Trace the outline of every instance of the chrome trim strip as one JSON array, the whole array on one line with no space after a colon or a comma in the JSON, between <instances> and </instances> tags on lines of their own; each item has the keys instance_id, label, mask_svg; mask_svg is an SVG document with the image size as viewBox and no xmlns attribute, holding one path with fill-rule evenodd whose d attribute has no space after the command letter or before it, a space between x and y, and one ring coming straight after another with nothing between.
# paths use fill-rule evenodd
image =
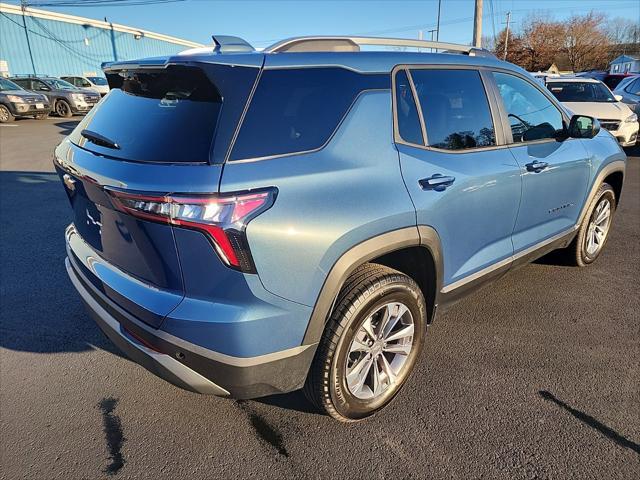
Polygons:
<instances>
[{"instance_id":1,"label":"chrome trim strip","mask_svg":"<svg viewBox=\"0 0 640 480\"><path fill-rule=\"evenodd\" d=\"M443 287L440 293L448 293L464 285L503 267L510 264L516 260L548 245L574 232L579 228L579 224L571 228L542 241L506 258L465 277Z\"/></svg>"},{"instance_id":2,"label":"chrome trim strip","mask_svg":"<svg viewBox=\"0 0 640 480\"><path fill-rule=\"evenodd\" d=\"M447 293L460 287L466 284L492 272L496 270L512 263L514 259L513 255L506 258L483 269L478 271L452 283L445 286L441 289L441 293Z\"/></svg>"}]
</instances>

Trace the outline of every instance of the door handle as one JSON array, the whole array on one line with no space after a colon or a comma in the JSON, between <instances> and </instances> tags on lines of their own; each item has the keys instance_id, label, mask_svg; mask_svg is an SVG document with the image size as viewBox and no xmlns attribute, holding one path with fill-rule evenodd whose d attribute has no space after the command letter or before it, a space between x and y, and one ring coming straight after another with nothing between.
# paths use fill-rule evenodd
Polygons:
<instances>
[{"instance_id":1,"label":"door handle","mask_svg":"<svg viewBox=\"0 0 640 480\"><path fill-rule=\"evenodd\" d=\"M419 184L423 190L428 190L443 191L454 183L456 177L450 176L444 176L441 174L435 174L430 177L424 178L419 180Z\"/></svg>"},{"instance_id":2,"label":"door handle","mask_svg":"<svg viewBox=\"0 0 640 480\"><path fill-rule=\"evenodd\" d=\"M547 162L544 162L536 160L532 162L525 165L527 169L527 171L532 172L538 173L544 170L549 166Z\"/></svg>"}]
</instances>

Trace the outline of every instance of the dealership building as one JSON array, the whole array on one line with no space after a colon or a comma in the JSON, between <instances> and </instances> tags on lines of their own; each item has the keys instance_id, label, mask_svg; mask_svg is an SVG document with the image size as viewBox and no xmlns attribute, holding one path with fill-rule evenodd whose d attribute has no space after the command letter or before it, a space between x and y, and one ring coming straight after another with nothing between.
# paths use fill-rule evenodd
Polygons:
<instances>
[{"instance_id":1,"label":"dealership building","mask_svg":"<svg viewBox=\"0 0 640 480\"><path fill-rule=\"evenodd\" d=\"M100 74L100 66L104 62L175 54L188 48L201 47L201 44L157 33L113 23L37 9L29 8L22 9L19 5L0 3L0 76L23 75L93 75Z\"/></svg>"}]
</instances>

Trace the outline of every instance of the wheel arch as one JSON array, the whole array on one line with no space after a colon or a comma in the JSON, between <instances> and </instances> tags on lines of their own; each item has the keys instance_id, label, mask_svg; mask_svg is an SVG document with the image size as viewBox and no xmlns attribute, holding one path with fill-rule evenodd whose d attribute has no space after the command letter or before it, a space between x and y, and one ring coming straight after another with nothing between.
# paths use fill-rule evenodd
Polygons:
<instances>
[{"instance_id":1,"label":"wheel arch","mask_svg":"<svg viewBox=\"0 0 640 480\"><path fill-rule=\"evenodd\" d=\"M616 202L616 207L619 203L621 195L624 177L624 172L620 169L609 174L605 177L603 181L608 184L613 188Z\"/></svg>"},{"instance_id":2,"label":"wheel arch","mask_svg":"<svg viewBox=\"0 0 640 480\"><path fill-rule=\"evenodd\" d=\"M378 263L400 271L413 278L420 287L427 301L428 315L427 322L432 321L442 283L442 260L439 236L433 228L424 226L413 226L385 233L369 239L353 247L344 253L335 263L328 274L318 296L302 344L316 344L321 337L339 292L347 279L354 270L365 263Z\"/></svg>"}]
</instances>

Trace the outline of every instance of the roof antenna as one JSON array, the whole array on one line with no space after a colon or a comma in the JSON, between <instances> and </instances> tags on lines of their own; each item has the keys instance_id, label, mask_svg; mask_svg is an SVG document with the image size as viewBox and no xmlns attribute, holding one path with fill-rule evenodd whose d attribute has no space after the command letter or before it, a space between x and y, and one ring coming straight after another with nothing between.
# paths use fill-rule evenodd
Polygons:
<instances>
[{"instance_id":1,"label":"roof antenna","mask_svg":"<svg viewBox=\"0 0 640 480\"><path fill-rule=\"evenodd\" d=\"M211 35L214 43L214 52L225 53L252 52L256 50L247 42L241 38L233 36L223 35Z\"/></svg>"}]
</instances>

